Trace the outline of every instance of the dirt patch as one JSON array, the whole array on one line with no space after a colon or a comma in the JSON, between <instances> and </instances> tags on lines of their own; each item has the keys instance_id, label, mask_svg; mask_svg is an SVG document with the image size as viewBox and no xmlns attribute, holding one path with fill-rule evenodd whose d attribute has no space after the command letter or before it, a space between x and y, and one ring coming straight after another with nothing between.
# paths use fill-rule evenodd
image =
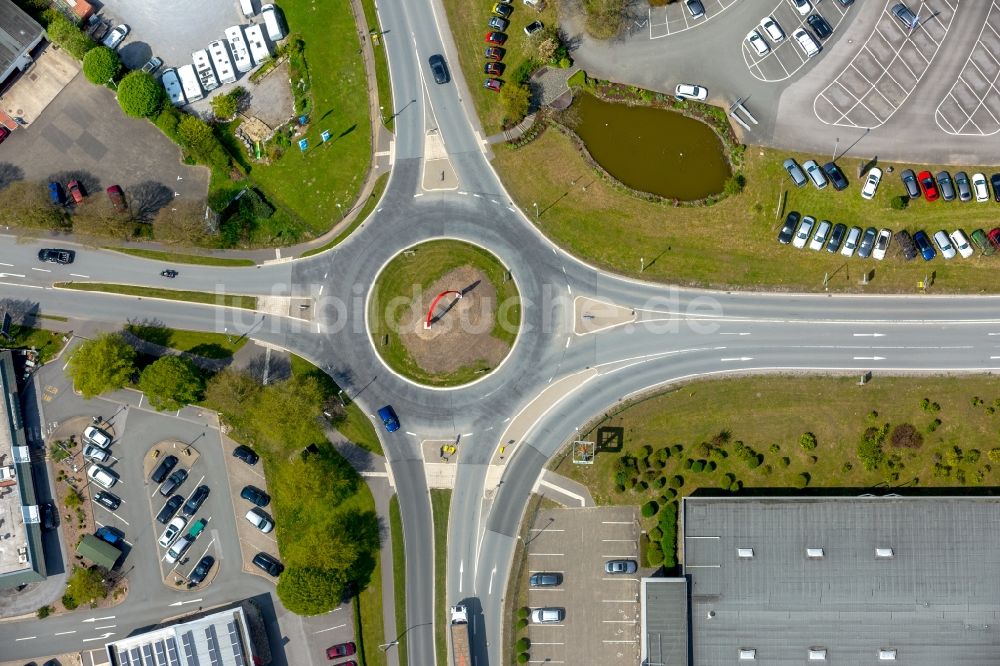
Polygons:
<instances>
[{"instance_id":1,"label":"dirt patch","mask_svg":"<svg viewBox=\"0 0 1000 666\"><path fill-rule=\"evenodd\" d=\"M415 363L428 372L438 374L450 373L469 366L479 365L492 370L509 352L509 345L493 336L492 332L496 318L497 300L495 288L482 271L469 266L462 266L447 273L423 291L415 305L403 312L398 321L400 339ZM448 294L437 303L433 314L431 328L425 329L425 321L428 309L437 295L446 290L460 291L463 295Z\"/></svg>"}]
</instances>

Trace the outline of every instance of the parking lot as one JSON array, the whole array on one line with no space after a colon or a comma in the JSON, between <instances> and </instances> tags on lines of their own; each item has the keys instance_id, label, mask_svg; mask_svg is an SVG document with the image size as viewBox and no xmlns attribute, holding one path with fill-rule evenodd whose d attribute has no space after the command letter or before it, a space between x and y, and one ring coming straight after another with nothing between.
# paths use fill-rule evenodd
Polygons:
<instances>
[{"instance_id":1,"label":"parking lot","mask_svg":"<svg viewBox=\"0 0 1000 666\"><path fill-rule=\"evenodd\" d=\"M273 580L267 573L252 565L252 559L258 552L264 552L278 558L277 542L273 531L266 534L257 529L245 519L245 513L255 505L240 497L241 490L248 485L267 491L266 479L263 474L263 462L258 462L254 465L248 465L231 454L238 444L224 437L222 442L229 486L229 493L232 503L242 555L243 570ZM273 520L269 505L259 509Z\"/></svg>"},{"instance_id":2,"label":"parking lot","mask_svg":"<svg viewBox=\"0 0 1000 666\"><path fill-rule=\"evenodd\" d=\"M650 39L664 38L702 24L720 14L738 0L702 0L705 12L703 16L698 18L692 18L684 2L675 2L663 6L649 7L648 19Z\"/></svg>"},{"instance_id":3,"label":"parking lot","mask_svg":"<svg viewBox=\"0 0 1000 666\"><path fill-rule=\"evenodd\" d=\"M1000 4L994 0L979 35L965 64L952 87L935 111L935 120L939 128L948 134L982 136L1000 133L1000 89L996 86L1000 70Z\"/></svg>"},{"instance_id":4,"label":"parking lot","mask_svg":"<svg viewBox=\"0 0 1000 666\"><path fill-rule=\"evenodd\" d=\"M618 662L637 663L640 651L639 629L640 613L639 597L641 569L633 574L608 575L604 571L605 562L616 559L638 560L639 525L634 507L601 507L574 509L550 509L539 513L527 539L528 575L541 572L557 573L562 576L562 584L552 587L528 587L528 605L532 608L562 608L566 613L562 622L529 625L532 663L597 664Z\"/></svg>"}]
</instances>

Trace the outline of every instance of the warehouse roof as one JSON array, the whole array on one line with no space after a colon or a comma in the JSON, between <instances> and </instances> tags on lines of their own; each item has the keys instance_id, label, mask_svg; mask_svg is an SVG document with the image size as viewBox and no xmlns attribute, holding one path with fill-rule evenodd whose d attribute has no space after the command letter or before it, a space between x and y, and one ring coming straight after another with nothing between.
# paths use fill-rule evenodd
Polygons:
<instances>
[{"instance_id":1,"label":"warehouse roof","mask_svg":"<svg viewBox=\"0 0 1000 666\"><path fill-rule=\"evenodd\" d=\"M0 0L0 73L6 71L21 55L26 48L33 44L42 32L41 26L10 0Z\"/></svg>"}]
</instances>

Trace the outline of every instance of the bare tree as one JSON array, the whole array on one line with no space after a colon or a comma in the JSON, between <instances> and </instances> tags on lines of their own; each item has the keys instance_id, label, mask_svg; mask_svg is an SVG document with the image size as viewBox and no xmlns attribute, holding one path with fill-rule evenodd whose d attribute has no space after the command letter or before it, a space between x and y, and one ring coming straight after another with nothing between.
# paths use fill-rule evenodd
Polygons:
<instances>
[{"instance_id":1,"label":"bare tree","mask_svg":"<svg viewBox=\"0 0 1000 666\"><path fill-rule=\"evenodd\" d=\"M212 236L211 232L205 217L205 206L204 202L185 200L175 200L172 204L161 208L153 220L153 233L156 240L164 243L179 244L191 244L196 245L205 244Z\"/></svg>"},{"instance_id":2,"label":"bare tree","mask_svg":"<svg viewBox=\"0 0 1000 666\"><path fill-rule=\"evenodd\" d=\"M11 183L3 192L3 204L0 208L0 224L12 227L58 230L68 228L63 210L52 204L45 185L41 183L20 181Z\"/></svg>"}]
</instances>

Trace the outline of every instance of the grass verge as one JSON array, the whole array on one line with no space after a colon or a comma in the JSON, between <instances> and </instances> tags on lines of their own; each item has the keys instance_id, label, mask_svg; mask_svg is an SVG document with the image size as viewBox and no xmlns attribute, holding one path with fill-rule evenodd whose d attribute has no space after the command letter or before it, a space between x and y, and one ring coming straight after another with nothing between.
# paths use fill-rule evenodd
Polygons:
<instances>
[{"instance_id":1,"label":"grass verge","mask_svg":"<svg viewBox=\"0 0 1000 666\"><path fill-rule=\"evenodd\" d=\"M320 247L309 250L300 255L304 258L324 252L336 246L344 240L363 223L375 208L385 189L389 177L389 173L384 173L376 179L372 193L365 202L360 212L350 225L328 243Z\"/></svg>"},{"instance_id":2,"label":"grass verge","mask_svg":"<svg viewBox=\"0 0 1000 666\"><path fill-rule=\"evenodd\" d=\"M780 245L775 241L785 213L791 210L851 226L934 231L959 227L968 231L996 226L996 204L911 202L905 210L892 210L890 200L904 192L898 174L910 165L880 163L883 172L893 165L894 173L885 173L874 201L862 200L856 171L861 160L846 158L837 160L852 183L845 191L793 188L780 163L791 155L800 162L817 156L791 154L750 146L744 156L745 190L712 206L680 206L637 199L594 173L567 136L550 130L519 150L498 150L493 163L513 198L524 211L538 201L542 212L536 225L555 242L585 261L620 274L639 277L643 259L642 279L718 288L765 288L769 290L824 291L823 278L828 275L830 291L913 293L918 281L933 277L932 291L978 293L1000 291L1000 284L992 278L996 257L905 262L895 254L895 243L885 261L845 257ZM861 279L870 272L870 283L862 288ZM989 169L968 167L970 173Z\"/></svg>"},{"instance_id":3,"label":"grass verge","mask_svg":"<svg viewBox=\"0 0 1000 666\"><path fill-rule=\"evenodd\" d=\"M167 252L135 248L105 247L105 249L143 258L177 264L208 265L212 266L239 267L254 266L255 262L249 259L239 259Z\"/></svg>"},{"instance_id":4,"label":"grass verge","mask_svg":"<svg viewBox=\"0 0 1000 666\"><path fill-rule=\"evenodd\" d=\"M377 647L392 638L385 635L382 600L381 559L377 550L373 554L375 565L370 577L368 585L354 598L355 606L355 635L362 666L386 666L388 655ZM362 511L375 511L374 499L367 484L362 483L357 495L362 500Z\"/></svg>"},{"instance_id":5,"label":"grass verge","mask_svg":"<svg viewBox=\"0 0 1000 666\"><path fill-rule=\"evenodd\" d=\"M382 124L391 132L394 128L394 111L389 70L384 45L381 37L382 31L376 9L374 0L362 0L362 5L372 44L375 62L376 80ZM376 34L372 37L372 33Z\"/></svg>"},{"instance_id":6,"label":"grass verge","mask_svg":"<svg viewBox=\"0 0 1000 666\"><path fill-rule=\"evenodd\" d=\"M512 346L520 324L521 310L514 280L505 280L507 270L493 254L469 244L452 240L441 240L424 243L412 248L413 254L400 254L389 262L377 278L368 314L372 337L381 356L392 369L416 381L435 386L453 386L473 381L482 367L482 363L473 363L448 374L437 374L424 370L409 354L399 334L399 321L410 310L393 304L400 298L408 299L424 290L450 271L463 266L471 266L483 272L496 291L496 320L490 335ZM384 336L388 336L388 345L382 343Z\"/></svg>"},{"instance_id":7,"label":"grass verge","mask_svg":"<svg viewBox=\"0 0 1000 666\"><path fill-rule=\"evenodd\" d=\"M91 283L57 282L53 286L59 288L107 293L181 301L247 309L255 309L257 304L257 298L253 296L175 290L105 283Z\"/></svg>"},{"instance_id":8,"label":"grass verge","mask_svg":"<svg viewBox=\"0 0 1000 666\"><path fill-rule=\"evenodd\" d=\"M388 637L387 640L394 638L400 640L397 645L399 664L404 665L408 664L406 632L407 628L406 603L406 575L405 546L398 496L393 495L390 500L389 511L393 558L394 602L395 610L396 632L394 637Z\"/></svg>"},{"instance_id":9,"label":"grass verge","mask_svg":"<svg viewBox=\"0 0 1000 666\"><path fill-rule=\"evenodd\" d=\"M224 334L168 328L153 322L144 321L128 323L124 328L135 336L148 342L210 359L223 359L230 358L247 343L247 338L242 336L236 339Z\"/></svg>"},{"instance_id":10,"label":"grass verge","mask_svg":"<svg viewBox=\"0 0 1000 666\"><path fill-rule=\"evenodd\" d=\"M43 364L55 357L65 345L62 333L39 328L19 325L10 325L10 331L11 339L0 338L0 349L19 349L34 348L39 352L39 359Z\"/></svg>"},{"instance_id":11,"label":"grass verge","mask_svg":"<svg viewBox=\"0 0 1000 666\"><path fill-rule=\"evenodd\" d=\"M443 489L430 489L434 529L435 567L435 607L437 614L437 620L435 624L435 646L438 666L447 666L448 658L446 633L449 625L447 610L448 606L446 584L448 523L451 494L451 490Z\"/></svg>"}]
</instances>

